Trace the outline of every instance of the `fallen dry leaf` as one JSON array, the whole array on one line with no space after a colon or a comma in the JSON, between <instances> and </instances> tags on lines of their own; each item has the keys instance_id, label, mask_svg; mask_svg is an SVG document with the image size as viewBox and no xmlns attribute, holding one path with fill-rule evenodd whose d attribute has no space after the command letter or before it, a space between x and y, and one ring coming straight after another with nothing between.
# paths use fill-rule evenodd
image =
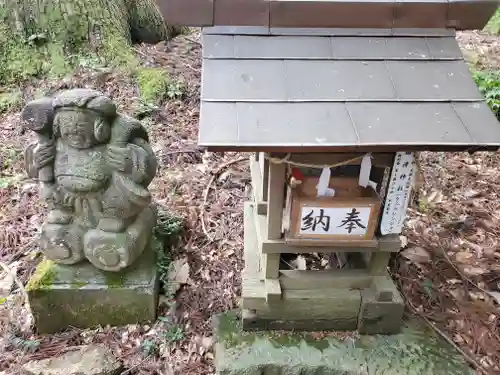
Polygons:
<instances>
[{"instance_id":1,"label":"fallen dry leaf","mask_svg":"<svg viewBox=\"0 0 500 375\"><path fill-rule=\"evenodd\" d=\"M428 204L437 204L442 202L443 200L443 193L440 191L434 190L429 193L429 194L425 199Z\"/></svg>"},{"instance_id":2,"label":"fallen dry leaf","mask_svg":"<svg viewBox=\"0 0 500 375\"><path fill-rule=\"evenodd\" d=\"M480 267L476 267L473 266L469 267L463 267L463 272L468 276L476 276L481 275L487 272L486 270Z\"/></svg>"},{"instance_id":3,"label":"fallen dry leaf","mask_svg":"<svg viewBox=\"0 0 500 375\"><path fill-rule=\"evenodd\" d=\"M11 274L9 274L5 272L1 273L0 274L0 299L9 297L11 291L14 284L14 279Z\"/></svg>"},{"instance_id":4,"label":"fallen dry leaf","mask_svg":"<svg viewBox=\"0 0 500 375\"><path fill-rule=\"evenodd\" d=\"M181 286L188 283L189 279L190 268L188 263L187 258L182 258L176 260L172 262L168 275L168 279L170 280L173 293L177 292Z\"/></svg>"},{"instance_id":5,"label":"fallen dry leaf","mask_svg":"<svg viewBox=\"0 0 500 375\"><path fill-rule=\"evenodd\" d=\"M208 337L204 336L205 337L202 337L200 341L202 346L206 349L208 350L212 347L213 343L213 339L212 337Z\"/></svg>"},{"instance_id":6,"label":"fallen dry leaf","mask_svg":"<svg viewBox=\"0 0 500 375\"><path fill-rule=\"evenodd\" d=\"M401 252L401 255L412 262L413 263L417 264L428 263L431 261L431 257L427 250L421 247L412 247L406 249Z\"/></svg>"},{"instance_id":7,"label":"fallen dry leaf","mask_svg":"<svg viewBox=\"0 0 500 375\"><path fill-rule=\"evenodd\" d=\"M487 291L487 292L500 306L500 292L496 291Z\"/></svg>"},{"instance_id":8,"label":"fallen dry leaf","mask_svg":"<svg viewBox=\"0 0 500 375\"><path fill-rule=\"evenodd\" d=\"M455 256L456 261L460 262L461 263L465 263L474 256L471 253L464 251L460 252L458 252Z\"/></svg>"}]
</instances>

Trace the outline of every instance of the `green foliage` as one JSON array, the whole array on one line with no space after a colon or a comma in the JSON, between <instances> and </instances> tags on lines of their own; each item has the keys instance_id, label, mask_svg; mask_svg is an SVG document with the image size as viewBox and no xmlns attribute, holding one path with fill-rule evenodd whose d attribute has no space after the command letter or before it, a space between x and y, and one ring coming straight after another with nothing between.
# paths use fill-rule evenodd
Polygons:
<instances>
[{"instance_id":1,"label":"green foliage","mask_svg":"<svg viewBox=\"0 0 500 375\"><path fill-rule=\"evenodd\" d=\"M485 97L487 102L491 109L500 121L500 71L476 71L473 75L475 81L478 86L480 91Z\"/></svg>"},{"instance_id":2,"label":"green foliage","mask_svg":"<svg viewBox=\"0 0 500 375\"><path fill-rule=\"evenodd\" d=\"M424 213L426 213L429 209L429 204L425 198L424 199L420 199L418 202L418 208L419 212Z\"/></svg>"},{"instance_id":3,"label":"green foliage","mask_svg":"<svg viewBox=\"0 0 500 375\"><path fill-rule=\"evenodd\" d=\"M158 354L159 348L158 344L152 340L144 340L141 345L141 349L145 356L152 356Z\"/></svg>"},{"instance_id":4,"label":"green foliage","mask_svg":"<svg viewBox=\"0 0 500 375\"><path fill-rule=\"evenodd\" d=\"M169 214L165 209L159 209L157 223L155 230L155 234L161 242L163 244L157 250L157 266L160 280L166 293L169 294L168 281L168 275L170 270L172 259L170 249L178 242L182 235L184 230L184 224L183 219Z\"/></svg>"},{"instance_id":5,"label":"green foliage","mask_svg":"<svg viewBox=\"0 0 500 375\"><path fill-rule=\"evenodd\" d=\"M500 9L497 9L496 13L495 13L486 26L485 29L487 31L494 34L500 34Z\"/></svg>"},{"instance_id":6,"label":"green foliage","mask_svg":"<svg viewBox=\"0 0 500 375\"><path fill-rule=\"evenodd\" d=\"M54 262L50 260L45 259L39 263L33 275L32 275L25 288L27 292L32 291L46 290L51 289L56 274L54 270Z\"/></svg>"},{"instance_id":7,"label":"green foliage","mask_svg":"<svg viewBox=\"0 0 500 375\"><path fill-rule=\"evenodd\" d=\"M7 10L1 10L0 15L0 48L3 52L0 56L0 84L18 83L43 74L57 74L68 71L69 61L65 56L64 44L65 36L71 33L72 23L69 22L67 28L61 25L63 20L62 16L55 13L44 16L44 21L38 28L32 23L27 23L22 31L11 26Z\"/></svg>"},{"instance_id":8,"label":"green foliage","mask_svg":"<svg viewBox=\"0 0 500 375\"><path fill-rule=\"evenodd\" d=\"M2 93L0 93L0 114L8 111L20 108L22 104L22 96L21 91L17 90L15 91L8 92Z\"/></svg>"},{"instance_id":9,"label":"green foliage","mask_svg":"<svg viewBox=\"0 0 500 375\"><path fill-rule=\"evenodd\" d=\"M172 79L166 71L160 68L145 68L137 70L137 78L139 89L141 99L146 103L151 104L157 104L166 99L180 99L184 96L185 88L181 82Z\"/></svg>"},{"instance_id":10,"label":"green foliage","mask_svg":"<svg viewBox=\"0 0 500 375\"><path fill-rule=\"evenodd\" d=\"M134 103L133 112L133 117L134 117L141 121L146 128L147 129L149 129L148 125L149 125L150 126L154 124L149 123L149 124L147 122L148 117L152 115L156 112L158 111L158 107L152 104L145 103L141 101L140 102Z\"/></svg>"},{"instance_id":11,"label":"green foliage","mask_svg":"<svg viewBox=\"0 0 500 375\"><path fill-rule=\"evenodd\" d=\"M123 274L122 273L110 272L105 272L106 284L107 284L109 288L119 288L123 287L125 282L125 278Z\"/></svg>"},{"instance_id":12,"label":"green foliage","mask_svg":"<svg viewBox=\"0 0 500 375\"><path fill-rule=\"evenodd\" d=\"M157 356L160 351L161 345L165 344L173 344L180 341L184 340L185 337L183 328L178 325L170 325L167 327L161 327L167 329L161 330L155 335L145 340L141 344L141 350L145 356Z\"/></svg>"},{"instance_id":13,"label":"green foliage","mask_svg":"<svg viewBox=\"0 0 500 375\"><path fill-rule=\"evenodd\" d=\"M184 222L182 218L169 214L165 209L159 209L157 221L157 224L155 228L155 232L162 241L169 247L175 245L180 238L183 233L184 229Z\"/></svg>"},{"instance_id":14,"label":"green foliage","mask_svg":"<svg viewBox=\"0 0 500 375\"><path fill-rule=\"evenodd\" d=\"M42 76L57 78L67 74L80 66L86 66L88 61L92 61L92 65L116 67L128 71L132 71L138 67L138 61L126 37L119 34L120 30L109 28L105 32L102 40L89 42L89 24L81 14L62 14L59 8L54 6L47 9L36 21L26 22L21 29L14 27L10 10L0 9L0 73L0 85L17 84L30 79Z\"/></svg>"},{"instance_id":15,"label":"green foliage","mask_svg":"<svg viewBox=\"0 0 500 375\"><path fill-rule=\"evenodd\" d=\"M6 170L11 167L21 158L22 150L21 150L11 145L7 144L0 148L0 169ZM20 103L16 103L15 107L16 109L20 107ZM5 110L13 109L13 107L10 107Z\"/></svg>"},{"instance_id":16,"label":"green foliage","mask_svg":"<svg viewBox=\"0 0 500 375\"><path fill-rule=\"evenodd\" d=\"M166 331L162 332L163 338L169 343L173 343L181 341L184 339L184 331L182 327L177 325L172 325L174 326L169 327Z\"/></svg>"},{"instance_id":17,"label":"green foliage","mask_svg":"<svg viewBox=\"0 0 500 375\"><path fill-rule=\"evenodd\" d=\"M11 187L16 186L19 182L20 180L19 176L0 176L0 189L7 189Z\"/></svg>"},{"instance_id":18,"label":"green foliage","mask_svg":"<svg viewBox=\"0 0 500 375\"><path fill-rule=\"evenodd\" d=\"M118 35L114 35L103 42L102 50L101 51L104 64L105 65L132 72L139 68L139 61L133 51L128 42L122 37Z\"/></svg>"},{"instance_id":19,"label":"green foliage","mask_svg":"<svg viewBox=\"0 0 500 375\"><path fill-rule=\"evenodd\" d=\"M425 278L421 284L422 291L430 300L434 300L436 297L436 292L432 280Z\"/></svg>"},{"instance_id":20,"label":"green foliage","mask_svg":"<svg viewBox=\"0 0 500 375\"><path fill-rule=\"evenodd\" d=\"M15 335L11 335L8 337L8 341L9 345L15 348L20 349L25 352L28 353L33 353L37 351L40 345L40 341L38 340L27 340L21 337L19 337Z\"/></svg>"}]
</instances>

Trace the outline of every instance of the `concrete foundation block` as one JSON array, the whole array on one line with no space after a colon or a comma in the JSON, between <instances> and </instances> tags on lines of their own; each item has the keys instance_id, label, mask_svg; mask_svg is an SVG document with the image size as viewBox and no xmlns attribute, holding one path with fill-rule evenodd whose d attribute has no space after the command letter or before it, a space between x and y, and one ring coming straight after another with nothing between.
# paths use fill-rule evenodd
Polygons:
<instances>
[{"instance_id":1,"label":"concrete foundation block","mask_svg":"<svg viewBox=\"0 0 500 375\"><path fill-rule=\"evenodd\" d=\"M85 262L70 266L56 264L49 260L43 260L38 266L34 274L29 281L26 288L37 331L41 333L50 333L62 331L69 327L86 328L109 325L114 326L133 324L155 320L158 300L159 279L156 266L156 258L157 250L161 247L160 242L153 238L150 244L138 260L129 268L120 272L107 272L99 270L89 263Z\"/></svg>"},{"instance_id":2,"label":"concrete foundation block","mask_svg":"<svg viewBox=\"0 0 500 375\"><path fill-rule=\"evenodd\" d=\"M400 333L393 335L351 336L341 339L332 336L316 339L309 333L274 331L246 332L242 330L241 320L236 312L218 315L214 318L215 340L215 363L217 375L404 375L472 375L473 372L464 359L452 346L433 332L430 328L415 321L406 322Z\"/></svg>"}]
</instances>

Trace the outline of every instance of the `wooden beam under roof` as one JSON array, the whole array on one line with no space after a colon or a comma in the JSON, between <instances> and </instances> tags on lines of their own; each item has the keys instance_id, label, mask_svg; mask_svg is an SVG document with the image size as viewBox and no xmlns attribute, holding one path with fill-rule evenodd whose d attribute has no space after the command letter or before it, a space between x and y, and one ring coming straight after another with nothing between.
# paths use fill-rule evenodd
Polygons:
<instances>
[{"instance_id":1,"label":"wooden beam under roof","mask_svg":"<svg viewBox=\"0 0 500 375\"><path fill-rule=\"evenodd\" d=\"M303 28L311 27L344 28L449 28L460 30L473 29L482 29L498 7L498 0L360 0L356 1L350 0L155 0L166 22L171 25L180 25L198 27L221 25L228 26L298 27Z\"/></svg>"}]
</instances>

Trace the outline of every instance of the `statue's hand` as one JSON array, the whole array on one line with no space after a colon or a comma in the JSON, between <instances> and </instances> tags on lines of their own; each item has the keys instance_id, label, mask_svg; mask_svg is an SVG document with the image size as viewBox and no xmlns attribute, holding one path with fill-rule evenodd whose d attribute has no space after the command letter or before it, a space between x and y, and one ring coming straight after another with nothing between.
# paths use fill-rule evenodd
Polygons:
<instances>
[{"instance_id":1,"label":"statue's hand","mask_svg":"<svg viewBox=\"0 0 500 375\"><path fill-rule=\"evenodd\" d=\"M54 162L56 152L56 148L55 144L51 143L49 144L38 144L34 149L33 159L34 165L38 170Z\"/></svg>"},{"instance_id":2,"label":"statue's hand","mask_svg":"<svg viewBox=\"0 0 500 375\"><path fill-rule=\"evenodd\" d=\"M131 169L132 161L131 156L132 158L132 153L131 149L127 146L123 147L119 146L114 146L110 145L108 148L107 157L108 163L110 167L116 170L121 172L128 173Z\"/></svg>"},{"instance_id":3,"label":"statue's hand","mask_svg":"<svg viewBox=\"0 0 500 375\"><path fill-rule=\"evenodd\" d=\"M42 183L41 185L40 194L41 198L46 201L51 202L55 199L55 194L56 188L55 190L55 185L50 183Z\"/></svg>"}]
</instances>

